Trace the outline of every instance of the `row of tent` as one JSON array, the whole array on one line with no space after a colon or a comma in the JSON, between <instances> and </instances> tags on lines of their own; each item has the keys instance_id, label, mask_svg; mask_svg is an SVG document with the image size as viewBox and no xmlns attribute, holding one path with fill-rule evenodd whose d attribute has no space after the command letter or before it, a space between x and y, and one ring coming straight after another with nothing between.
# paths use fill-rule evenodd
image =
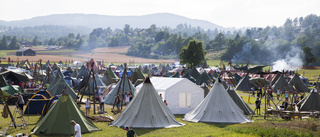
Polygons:
<instances>
[{"instance_id":1,"label":"row of tent","mask_svg":"<svg viewBox=\"0 0 320 137\"><path fill-rule=\"evenodd\" d=\"M278 73L276 77L273 80L271 84L264 78L260 77L256 78L249 78L249 76L247 75L241 79L240 79L238 84L235 89L237 90L244 91L251 91L251 88L254 87L263 87L267 86L272 85L272 89L276 90L279 89L282 91L288 90L292 90L293 85L297 91L300 92L309 92L310 90L302 81L297 74L294 75L292 79L288 82L285 80L284 76L279 73Z\"/></svg>"}]
</instances>

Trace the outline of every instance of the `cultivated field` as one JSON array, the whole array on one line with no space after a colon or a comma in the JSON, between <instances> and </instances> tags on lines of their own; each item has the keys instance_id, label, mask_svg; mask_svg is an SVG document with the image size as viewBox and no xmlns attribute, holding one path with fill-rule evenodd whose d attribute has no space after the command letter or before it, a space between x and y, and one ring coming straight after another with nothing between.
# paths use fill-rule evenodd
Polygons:
<instances>
[{"instance_id":1,"label":"cultivated field","mask_svg":"<svg viewBox=\"0 0 320 137\"><path fill-rule=\"evenodd\" d=\"M35 50L37 55L35 56L15 56L15 50L0 50L0 57L9 57L14 61L27 59L32 62L41 59L44 61L50 60L50 62L56 62L69 60L78 61L87 61L92 58L96 60L104 60L105 63L126 63L130 62L139 63L169 63L176 62L173 60L164 60L148 59L136 57L129 56L125 55L125 54L129 48L128 46L124 47L108 47L98 48L93 50L89 52L80 51L76 51L71 49L61 49L49 50L42 46L38 47L32 47L31 49Z\"/></svg>"}]
</instances>

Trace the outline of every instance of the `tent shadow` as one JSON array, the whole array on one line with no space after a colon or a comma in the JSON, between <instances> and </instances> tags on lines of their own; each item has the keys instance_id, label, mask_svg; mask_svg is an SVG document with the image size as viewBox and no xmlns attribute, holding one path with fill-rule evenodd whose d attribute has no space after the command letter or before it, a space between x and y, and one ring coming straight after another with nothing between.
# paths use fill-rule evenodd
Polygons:
<instances>
[{"instance_id":1,"label":"tent shadow","mask_svg":"<svg viewBox=\"0 0 320 137\"><path fill-rule=\"evenodd\" d=\"M141 136L148 133L153 132L157 130L161 129L163 128L152 128L154 129L148 128L133 128L133 129L139 137L140 136Z\"/></svg>"},{"instance_id":2,"label":"tent shadow","mask_svg":"<svg viewBox=\"0 0 320 137\"><path fill-rule=\"evenodd\" d=\"M228 126L234 125L237 123L204 123L210 126L214 126L220 128L224 128Z\"/></svg>"}]
</instances>

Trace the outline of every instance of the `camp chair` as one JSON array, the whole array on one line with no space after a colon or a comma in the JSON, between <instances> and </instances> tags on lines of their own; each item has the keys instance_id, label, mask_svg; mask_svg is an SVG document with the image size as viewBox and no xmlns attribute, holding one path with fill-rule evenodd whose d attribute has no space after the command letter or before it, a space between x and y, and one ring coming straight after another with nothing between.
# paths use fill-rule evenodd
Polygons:
<instances>
[{"instance_id":1,"label":"camp chair","mask_svg":"<svg viewBox=\"0 0 320 137\"><path fill-rule=\"evenodd\" d=\"M0 131L0 136L4 136L5 137L6 135L6 134L8 127L6 127L4 131Z\"/></svg>"}]
</instances>

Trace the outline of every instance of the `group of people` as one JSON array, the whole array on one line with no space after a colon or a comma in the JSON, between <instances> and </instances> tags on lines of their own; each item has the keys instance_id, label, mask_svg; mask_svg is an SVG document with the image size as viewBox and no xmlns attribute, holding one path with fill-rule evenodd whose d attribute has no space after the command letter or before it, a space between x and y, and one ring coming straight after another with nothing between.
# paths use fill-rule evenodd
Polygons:
<instances>
[{"instance_id":1,"label":"group of people","mask_svg":"<svg viewBox=\"0 0 320 137\"><path fill-rule=\"evenodd\" d=\"M266 95L266 102L267 106L271 106L270 100L271 102L273 99L273 93L276 93L277 97L277 100L281 100L280 98L281 96L284 97L284 100L280 107L284 109L282 110L286 110L292 106L293 109L294 105L292 104L290 105L289 102L289 98L292 97L292 103L296 103L295 104L297 103L304 98L304 92L303 94L299 93L298 94L293 86L291 90L285 90L284 92L279 89L281 88L277 88L275 91L270 87L272 86L269 86L265 88L265 93L263 96L262 92L262 88L261 87L257 93L257 98L255 102L257 114L260 114L260 112L261 98L265 95ZM255 94L255 87L252 87L252 96L256 95ZM291 96L289 95L292 94ZM300 98L299 96L300 94Z\"/></svg>"},{"instance_id":2,"label":"group of people","mask_svg":"<svg viewBox=\"0 0 320 137\"><path fill-rule=\"evenodd\" d=\"M35 81L30 81L28 82L19 82L19 84L18 84L22 89L27 88L37 88L37 85ZM13 84L14 86L14 83Z\"/></svg>"}]
</instances>

